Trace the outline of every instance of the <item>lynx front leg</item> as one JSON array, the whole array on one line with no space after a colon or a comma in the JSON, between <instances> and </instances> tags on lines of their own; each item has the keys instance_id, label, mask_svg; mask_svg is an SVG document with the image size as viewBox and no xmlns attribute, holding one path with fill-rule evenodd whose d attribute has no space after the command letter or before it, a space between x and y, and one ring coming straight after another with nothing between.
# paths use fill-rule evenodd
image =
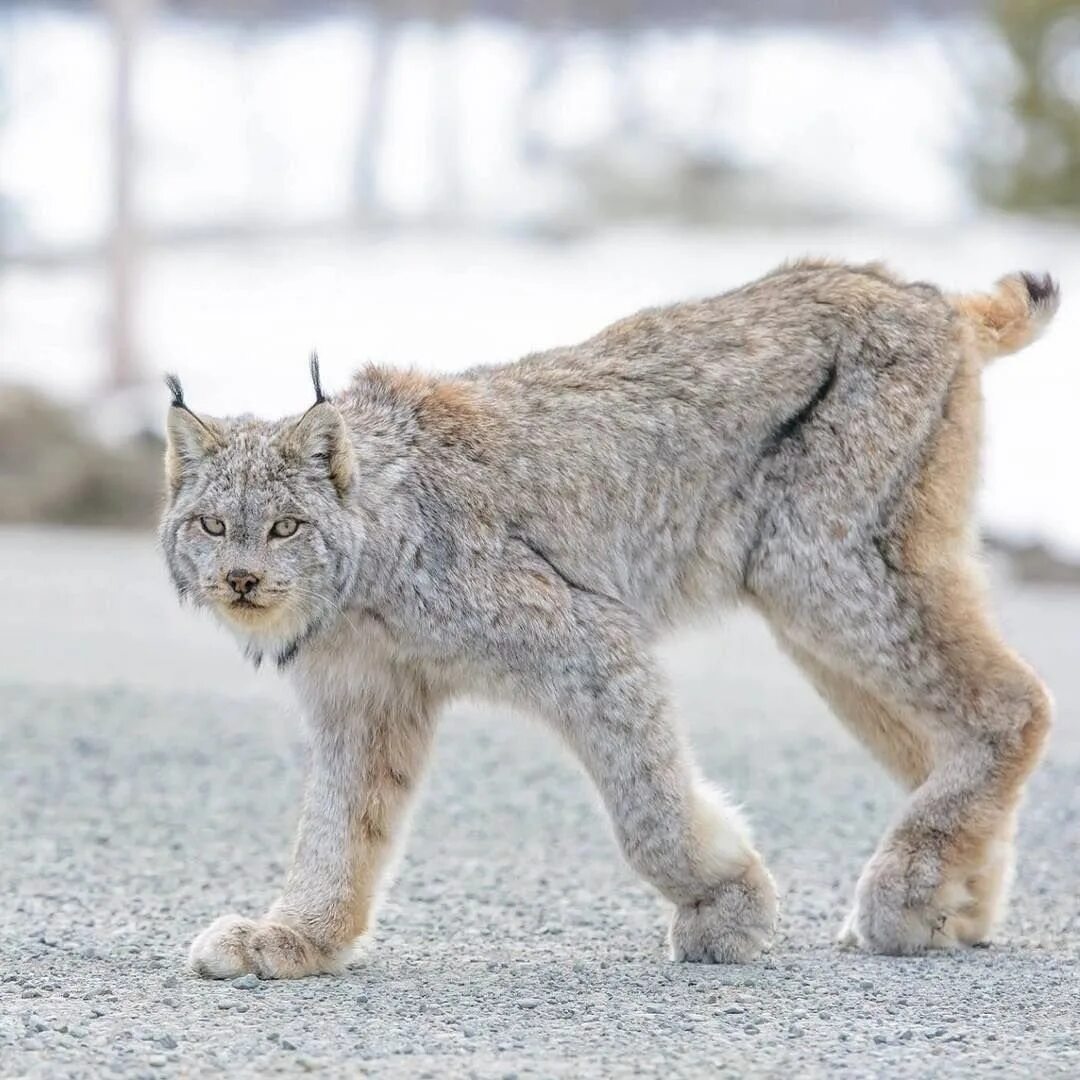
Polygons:
<instances>
[{"instance_id":1,"label":"lynx front leg","mask_svg":"<svg viewBox=\"0 0 1080 1080\"><path fill-rule=\"evenodd\" d=\"M431 704L417 682L405 677L373 677L371 684L359 690L319 693L313 685L311 762L295 851L282 895L263 918L253 920L232 914L216 920L193 941L189 957L189 968L203 977L228 978L251 972L263 978L290 978L340 970L348 961L354 941L369 929L381 879L392 854L395 831L400 829L411 794L420 777L433 732Z\"/></svg>"},{"instance_id":2,"label":"lynx front leg","mask_svg":"<svg viewBox=\"0 0 1080 1080\"><path fill-rule=\"evenodd\" d=\"M600 791L624 855L637 872L676 905L670 932L671 951L677 961L744 962L756 957L771 939L776 917L776 890L737 812L699 777L685 739L673 722L657 671L645 648L635 617L618 603L553 579L539 596L533 583L521 579L515 593L518 608L501 625L531 645L510 650L516 663L512 678L516 688L546 717L572 747Z\"/></svg>"}]
</instances>

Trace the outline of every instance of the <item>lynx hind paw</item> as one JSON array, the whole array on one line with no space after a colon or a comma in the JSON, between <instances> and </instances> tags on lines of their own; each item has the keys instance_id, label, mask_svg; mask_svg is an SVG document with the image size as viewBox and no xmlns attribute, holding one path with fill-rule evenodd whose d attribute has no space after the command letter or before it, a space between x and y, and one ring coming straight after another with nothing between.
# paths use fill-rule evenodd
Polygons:
<instances>
[{"instance_id":1,"label":"lynx hind paw","mask_svg":"<svg viewBox=\"0 0 1080 1080\"><path fill-rule=\"evenodd\" d=\"M218 919L195 938L189 951L188 966L193 973L205 978L227 979L250 973L262 979L296 978L314 974L341 971L349 954L326 952L293 928L280 923L263 920L254 920L235 915L227 915Z\"/></svg>"},{"instance_id":2,"label":"lynx hind paw","mask_svg":"<svg viewBox=\"0 0 1080 1080\"><path fill-rule=\"evenodd\" d=\"M934 951L954 949L965 943L958 939L956 923L948 914L930 905L919 908L879 909L869 916L858 907L849 915L837 939L841 947L892 956L912 956Z\"/></svg>"},{"instance_id":3,"label":"lynx hind paw","mask_svg":"<svg viewBox=\"0 0 1080 1080\"><path fill-rule=\"evenodd\" d=\"M677 907L671 925L670 939L672 956L675 961L707 963L746 963L756 958L771 942L776 927L777 905L774 883L763 866L755 865L741 878L723 884L706 900Z\"/></svg>"},{"instance_id":4,"label":"lynx hind paw","mask_svg":"<svg viewBox=\"0 0 1080 1080\"><path fill-rule=\"evenodd\" d=\"M896 874L892 865L885 863L865 874L858 887L855 906L846 919L837 940L842 947L889 955L913 955L985 943L989 935L992 920L964 881L945 881L932 888L909 877Z\"/></svg>"}]
</instances>

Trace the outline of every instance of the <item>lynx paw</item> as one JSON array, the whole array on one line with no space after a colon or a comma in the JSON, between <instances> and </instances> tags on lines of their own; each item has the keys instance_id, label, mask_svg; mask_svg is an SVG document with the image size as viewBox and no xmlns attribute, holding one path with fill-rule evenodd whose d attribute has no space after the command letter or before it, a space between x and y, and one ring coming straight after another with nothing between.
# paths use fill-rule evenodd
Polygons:
<instances>
[{"instance_id":1,"label":"lynx paw","mask_svg":"<svg viewBox=\"0 0 1080 1080\"><path fill-rule=\"evenodd\" d=\"M869 912L858 902L846 919L838 937L838 943L843 947L881 954L899 956L917 955L932 950L945 950L954 948L963 943L957 938L955 924L948 914L932 905L925 905L915 908L876 907L871 904Z\"/></svg>"},{"instance_id":2,"label":"lynx paw","mask_svg":"<svg viewBox=\"0 0 1080 1080\"><path fill-rule=\"evenodd\" d=\"M763 866L757 862L743 877L724 883L708 899L677 907L671 924L670 937L672 957L677 961L712 963L745 963L757 957L770 943L775 929L777 906L774 882Z\"/></svg>"},{"instance_id":3,"label":"lynx paw","mask_svg":"<svg viewBox=\"0 0 1080 1080\"><path fill-rule=\"evenodd\" d=\"M282 923L244 918L236 915L227 915L218 919L196 937L190 949L188 963L190 970L201 977L225 979L252 973L263 979L296 978L318 973L339 971L344 965L344 958L339 953L329 953L292 928Z\"/></svg>"},{"instance_id":4,"label":"lynx paw","mask_svg":"<svg viewBox=\"0 0 1080 1080\"><path fill-rule=\"evenodd\" d=\"M903 859L894 854L876 857L863 873L856 890L856 902L837 938L841 946L890 955L914 955L933 950L947 950L984 941L988 931L988 920L980 916L976 899L964 881L941 881L933 859L921 859L917 856Z\"/></svg>"}]
</instances>

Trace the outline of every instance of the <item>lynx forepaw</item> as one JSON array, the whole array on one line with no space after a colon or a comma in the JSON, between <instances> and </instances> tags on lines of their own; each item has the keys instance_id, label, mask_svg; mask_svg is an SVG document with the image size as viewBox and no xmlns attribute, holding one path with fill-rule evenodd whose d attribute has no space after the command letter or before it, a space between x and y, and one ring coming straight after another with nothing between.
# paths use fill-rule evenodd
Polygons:
<instances>
[{"instance_id":1,"label":"lynx forepaw","mask_svg":"<svg viewBox=\"0 0 1080 1080\"><path fill-rule=\"evenodd\" d=\"M757 957L770 943L775 929L777 910L775 887L770 875L760 863L755 863L742 877L723 883L707 898L691 904L679 905L674 913L670 933L672 957L677 961L712 963L745 963Z\"/></svg>"},{"instance_id":2,"label":"lynx forepaw","mask_svg":"<svg viewBox=\"0 0 1080 1080\"><path fill-rule=\"evenodd\" d=\"M325 951L298 931L282 923L265 920L254 920L235 915L227 915L218 919L195 938L189 951L188 966L197 975L207 978L225 979L252 973L263 979L296 978L319 973L340 971L344 964L342 954Z\"/></svg>"}]
</instances>

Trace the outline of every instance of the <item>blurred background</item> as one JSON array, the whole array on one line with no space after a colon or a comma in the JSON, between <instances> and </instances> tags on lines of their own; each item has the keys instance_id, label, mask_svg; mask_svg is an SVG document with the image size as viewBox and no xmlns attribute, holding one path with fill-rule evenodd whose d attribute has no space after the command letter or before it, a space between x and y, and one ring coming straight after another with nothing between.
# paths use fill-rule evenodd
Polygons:
<instances>
[{"instance_id":1,"label":"blurred background","mask_svg":"<svg viewBox=\"0 0 1080 1080\"><path fill-rule=\"evenodd\" d=\"M265 1075L492 1076L985 1076L1080 1076L1080 663L1080 188L1080 0L335 0L123 0L41 3L0 1L0 893L0 1077ZM1009 641L1043 673L1059 704L1053 741L1023 814L1019 884L1002 946L943 961L842 957L831 944L857 875L898 800L748 611L666 643L659 657L703 770L749 807L785 900L775 958L736 972L665 963L665 912L622 864L587 787L545 731L463 701L445 726L413 838L383 911L373 960L353 977L257 991L209 987L180 973L190 938L224 911L261 912L278 892L299 797L302 755L291 692L269 664L255 675L229 636L177 603L152 535L161 499L165 371L179 372L192 408L212 414L295 414L312 401L306 358L317 347L329 391L367 360L444 372L579 340L640 307L718 293L802 254L885 261L907 277L978 290L1016 268L1055 273L1064 305L1046 339L987 371L987 464L979 502L995 608Z\"/></svg>"},{"instance_id":2,"label":"blurred background","mask_svg":"<svg viewBox=\"0 0 1080 1080\"><path fill-rule=\"evenodd\" d=\"M308 404L306 355L317 346L331 388L367 359L445 371L579 339L641 306L722 291L801 253L887 261L902 273L954 288L981 288L1012 268L1054 271L1066 299L1050 337L1021 357L1004 361L988 374L988 449L981 508L987 535L1017 556L1025 573L1073 578L1080 556L1075 429L1080 381L1080 223L1080 4L1062 0L772 0L479 0L332 2L309 0L112 0L100 3L0 3L0 522L147 526L157 517L163 370L179 371L193 407L206 412L284 414Z\"/></svg>"}]
</instances>

